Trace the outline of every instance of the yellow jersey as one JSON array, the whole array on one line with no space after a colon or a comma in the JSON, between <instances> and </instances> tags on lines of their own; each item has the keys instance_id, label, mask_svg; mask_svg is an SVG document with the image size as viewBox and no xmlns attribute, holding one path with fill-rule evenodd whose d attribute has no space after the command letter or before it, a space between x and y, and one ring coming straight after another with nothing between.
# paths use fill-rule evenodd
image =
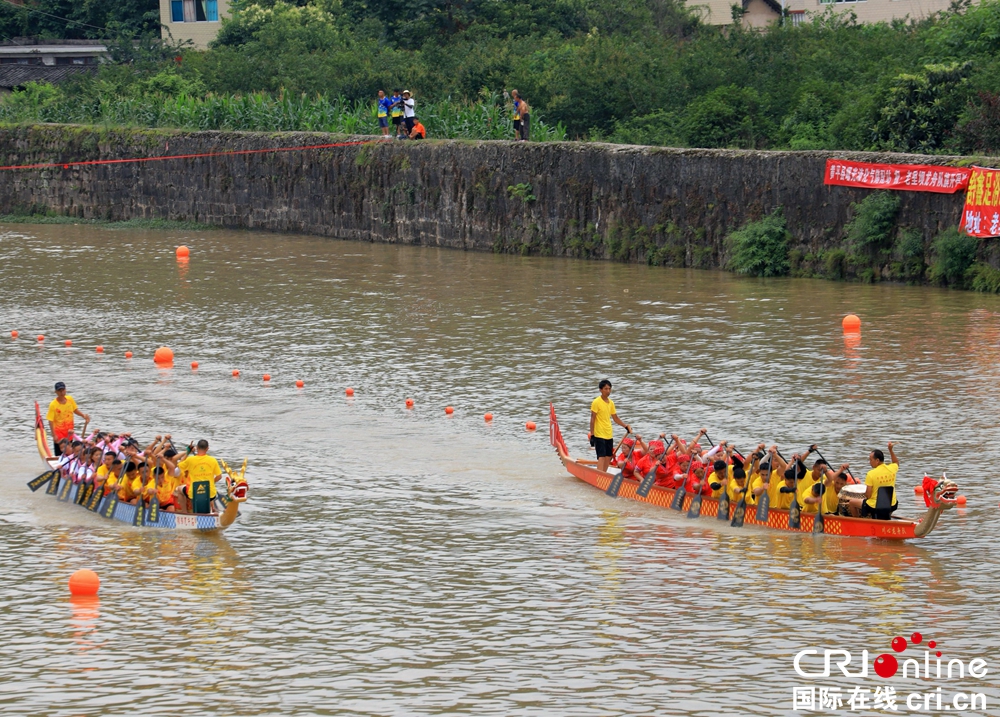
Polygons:
<instances>
[{"instance_id":1,"label":"yellow jersey","mask_svg":"<svg viewBox=\"0 0 1000 717\"><path fill-rule=\"evenodd\" d=\"M189 486L195 482L204 481L208 482L210 486L210 498L214 498L218 495L215 484L216 476L220 476L222 471L217 460L213 456L193 454L180 461L177 465L185 479L185 483Z\"/></svg>"},{"instance_id":2,"label":"yellow jersey","mask_svg":"<svg viewBox=\"0 0 1000 717\"><path fill-rule=\"evenodd\" d=\"M596 416L593 433L594 437L605 439L613 439L613 431L611 417L616 414L614 402L610 399L606 401L600 396L593 400L591 406L591 410Z\"/></svg>"},{"instance_id":3,"label":"yellow jersey","mask_svg":"<svg viewBox=\"0 0 1000 717\"><path fill-rule=\"evenodd\" d=\"M713 489L710 497L716 499L720 498L723 490L727 490L727 495L729 495L728 486L733 485L733 465L727 465L727 475L723 477L728 480L724 487L720 487L719 489ZM723 483L719 476L713 469L709 474L707 480L710 486L713 483Z\"/></svg>"},{"instance_id":4,"label":"yellow jersey","mask_svg":"<svg viewBox=\"0 0 1000 717\"><path fill-rule=\"evenodd\" d=\"M734 503L739 501L742 491L739 487L736 481L731 474L731 478L726 487L727 494L731 503ZM747 503L749 503L750 496L748 495ZM744 481L744 487L746 487L746 481Z\"/></svg>"},{"instance_id":5,"label":"yellow jersey","mask_svg":"<svg viewBox=\"0 0 1000 717\"><path fill-rule=\"evenodd\" d=\"M807 503L805 499L814 497L812 493L813 487L817 482L822 483L822 481L817 481L814 477L813 472L809 471L804 478L801 478L798 483L798 502L803 513L816 513L818 509L819 503Z\"/></svg>"},{"instance_id":6,"label":"yellow jersey","mask_svg":"<svg viewBox=\"0 0 1000 717\"><path fill-rule=\"evenodd\" d=\"M832 486L829 486L824 494L823 509L824 513L837 513L839 508L839 494L835 492Z\"/></svg>"},{"instance_id":7,"label":"yellow jersey","mask_svg":"<svg viewBox=\"0 0 1000 717\"><path fill-rule=\"evenodd\" d=\"M897 502L895 487L896 478L898 467L898 463L884 463L867 472L864 485L872 487L872 494L865 502L870 508L875 508L877 499L878 489L885 486L891 486L891 505L895 505Z\"/></svg>"},{"instance_id":8,"label":"yellow jersey","mask_svg":"<svg viewBox=\"0 0 1000 717\"><path fill-rule=\"evenodd\" d=\"M747 505L756 505L758 501L758 496L752 493L763 484L763 480L759 472L754 473L750 486L750 491L747 495ZM774 495L776 491L776 486L779 481L783 484L776 471L772 469L769 482L770 487L768 492L770 505L773 508L775 502Z\"/></svg>"},{"instance_id":9,"label":"yellow jersey","mask_svg":"<svg viewBox=\"0 0 1000 717\"><path fill-rule=\"evenodd\" d=\"M49 405L45 419L51 423L57 439L65 438L72 429L74 424L74 413L77 409L77 405L74 399L70 395L65 395L66 403L60 403L58 398L53 400Z\"/></svg>"}]
</instances>

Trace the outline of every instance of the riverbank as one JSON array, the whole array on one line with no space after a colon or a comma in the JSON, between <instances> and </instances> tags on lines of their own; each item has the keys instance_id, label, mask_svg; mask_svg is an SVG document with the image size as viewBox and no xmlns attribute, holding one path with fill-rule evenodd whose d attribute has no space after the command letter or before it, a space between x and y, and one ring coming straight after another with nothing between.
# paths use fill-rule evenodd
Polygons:
<instances>
[{"instance_id":1,"label":"riverbank","mask_svg":"<svg viewBox=\"0 0 1000 717\"><path fill-rule=\"evenodd\" d=\"M529 143L453 140L402 142L315 133L192 132L57 125L0 127L0 164L9 167L0 186L0 213L53 215L89 220L190 222L217 227L306 233L351 240L439 246L467 250L576 257L679 267L732 268L732 232L780 210L785 229L777 250L786 254L788 274L839 279L942 281L933 271L940 237L953 233L962 213L963 195L893 192L888 210L880 192L823 185L824 164L830 156L870 162L967 165L982 158L819 151L792 152L682 149L571 142ZM991 240L976 244L973 260L993 271L1000 269L1000 256ZM876 227L857 226L867 210ZM866 252L857 251L858 243L870 240ZM879 235L849 238L852 231Z\"/></svg>"}]
</instances>

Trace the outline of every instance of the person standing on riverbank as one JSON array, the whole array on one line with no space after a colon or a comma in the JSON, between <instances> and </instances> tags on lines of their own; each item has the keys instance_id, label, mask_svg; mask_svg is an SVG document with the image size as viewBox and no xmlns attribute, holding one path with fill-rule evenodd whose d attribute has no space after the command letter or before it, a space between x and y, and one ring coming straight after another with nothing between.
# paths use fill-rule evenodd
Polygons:
<instances>
[{"instance_id":1,"label":"person standing on riverbank","mask_svg":"<svg viewBox=\"0 0 1000 717\"><path fill-rule=\"evenodd\" d=\"M394 89L392 97L390 99L390 112L392 123L393 134L398 138L403 138L401 127L403 114L402 98L400 89Z\"/></svg>"},{"instance_id":2,"label":"person standing on riverbank","mask_svg":"<svg viewBox=\"0 0 1000 717\"><path fill-rule=\"evenodd\" d=\"M402 94L403 116L407 137L412 132L415 121L415 101L408 90L404 90Z\"/></svg>"},{"instance_id":3,"label":"person standing on riverbank","mask_svg":"<svg viewBox=\"0 0 1000 717\"><path fill-rule=\"evenodd\" d=\"M517 106L520 117L520 130L521 132L520 141L529 141L530 137L530 106L524 98L517 94L518 105ZM517 92L512 90L512 95Z\"/></svg>"},{"instance_id":4,"label":"person standing on riverbank","mask_svg":"<svg viewBox=\"0 0 1000 717\"><path fill-rule=\"evenodd\" d=\"M50 404L45 418L49 423L51 435L53 439L55 455L61 455L60 441L69 437L74 429L74 414L82 417L86 422L90 422L90 416L81 411L72 396L67 395L65 382L59 381L54 385L56 397Z\"/></svg>"},{"instance_id":5,"label":"person standing on riverbank","mask_svg":"<svg viewBox=\"0 0 1000 717\"><path fill-rule=\"evenodd\" d=\"M515 137L515 141L519 140L521 136L521 118L519 110L520 98L517 90L511 90L510 96L512 100L513 109L512 118L513 126Z\"/></svg>"},{"instance_id":6,"label":"person standing on riverbank","mask_svg":"<svg viewBox=\"0 0 1000 717\"><path fill-rule=\"evenodd\" d=\"M386 96L384 90L378 90L377 97L376 113L379 127L384 137L389 138L389 126L388 119L390 108L392 104L391 100Z\"/></svg>"},{"instance_id":7,"label":"person standing on riverbank","mask_svg":"<svg viewBox=\"0 0 1000 717\"><path fill-rule=\"evenodd\" d=\"M595 449L598 463L598 469L606 472L614 453L613 432L612 421L625 428L627 432L631 433L631 427L620 419L617 414L614 402L610 400L612 385L608 378L599 382L600 395L592 401L589 433L591 442Z\"/></svg>"}]
</instances>

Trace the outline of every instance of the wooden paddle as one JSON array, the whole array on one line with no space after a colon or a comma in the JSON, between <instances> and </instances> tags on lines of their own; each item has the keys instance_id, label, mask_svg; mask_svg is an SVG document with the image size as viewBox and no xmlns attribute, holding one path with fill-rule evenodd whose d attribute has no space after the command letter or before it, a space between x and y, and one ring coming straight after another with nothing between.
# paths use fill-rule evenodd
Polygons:
<instances>
[{"instance_id":1,"label":"wooden paddle","mask_svg":"<svg viewBox=\"0 0 1000 717\"><path fill-rule=\"evenodd\" d=\"M729 498L728 485L729 480L735 481L735 478L729 476L729 466L727 466L727 484L723 488L718 499L718 503L717 520L721 520L730 521L730 509L731 503ZM733 454L739 458L739 453L734 448Z\"/></svg>"},{"instance_id":2,"label":"wooden paddle","mask_svg":"<svg viewBox=\"0 0 1000 717\"><path fill-rule=\"evenodd\" d=\"M118 494L125 476L125 470L129 461L127 460L124 462L116 484L110 493L107 501L101 510L101 514L106 518L113 519L116 508L119 501Z\"/></svg>"},{"instance_id":3,"label":"wooden paddle","mask_svg":"<svg viewBox=\"0 0 1000 717\"><path fill-rule=\"evenodd\" d=\"M794 479L793 486L792 501L789 507L789 516L788 521L790 529L797 530L801 530L801 507L798 502L798 485L799 459L793 456L793 475ZM778 455L784 460L779 451Z\"/></svg>"},{"instance_id":4,"label":"wooden paddle","mask_svg":"<svg viewBox=\"0 0 1000 717\"><path fill-rule=\"evenodd\" d=\"M136 510L133 520L133 527L143 527L145 516L143 495L145 486L141 474L141 470L140 468L138 478L140 485L139 489L137 493L135 506ZM136 454L135 459L139 458Z\"/></svg>"},{"instance_id":5,"label":"wooden paddle","mask_svg":"<svg viewBox=\"0 0 1000 717\"><path fill-rule=\"evenodd\" d=\"M757 502L757 507L755 515L755 521L761 523L767 523L769 515L769 490L765 489L761 494ZM772 470L772 465L769 459L767 464L767 476L765 477L762 469L764 465L762 460L758 469L761 476L762 484L770 482Z\"/></svg>"},{"instance_id":6,"label":"wooden paddle","mask_svg":"<svg viewBox=\"0 0 1000 717\"><path fill-rule=\"evenodd\" d=\"M624 479L624 473L622 471L615 475L606 491L606 495L616 499L617 497ZM626 457L626 463L631 456L638 441L635 441L630 447L629 453ZM619 445L620 448L621 443Z\"/></svg>"},{"instance_id":7,"label":"wooden paddle","mask_svg":"<svg viewBox=\"0 0 1000 717\"><path fill-rule=\"evenodd\" d=\"M59 469L57 468L46 471L35 478L27 482L28 487L30 488L32 492L35 492L59 474Z\"/></svg>"},{"instance_id":8,"label":"wooden paddle","mask_svg":"<svg viewBox=\"0 0 1000 717\"><path fill-rule=\"evenodd\" d=\"M696 518L700 516L701 508L703 500L703 490L708 479L707 475L705 475L698 484L698 489L694 494L687 513L687 518ZM705 466L706 471L709 466ZM693 458L692 460L692 468L693 466Z\"/></svg>"},{"instance_id":9,"label":"wooden paddle","mask_svg":"<svg viewBox=\"0 0 1000 717\"><path fill-rule=\"evenodd\" d=\"M655 461L651 469L643 478L636 492L639 497L647 497L655 481L657 470L659 466L664 464L667 454L674 441L671 439L660 458ZM661 439L665 439L665 434L661 434Z\"/></svg>"},{"instance_id":10,"label":"wooden paddle","mask_svg":"<svg viewBox=\"0 0 1000 717\"><path fill-rule=\"evenodd\" d=\"M72 475L73 471L70 467L78 458L75 455L66 461L67 474L66 483L61 488L57 497L60 502L68 502L73 485Z\"/></svg>"},{"instance_id":11,"label":"wooden paddle","mask_svg":"<svg viewBox=\"0 0 1000 717\"><path fill-rule=\"evenodd\" d=\"M734 527L743 527L747 505L746 497L751 488L752 481L751 477L753 473L755 463L759 460L756 456L756 451L754 451L750 465L750 469L747 473L744 459L745 484L741 492L741 496L734 511L733 518L731 524Z\"/></svg>"},{"instance_id":12,"label":"wooden paddle","mask_svg":"<svg viewBox=\"0 0 1000 717\"><path fill-rule=\"evenodd\" d=\"M152 473L153 493L150 499L148 514L148 522L154 524L158 522L158 516L160 507L160 503L157 490L156 477L156 469L159 468L159 456L157 453L154 466ZM166 478L166 474L164 469L164 478Z\"/></svg>"},{"instance_id":13,"label":"wooden paddle","mask_svg":"<svg viewBox=\"0 0 1000 717\"><path fill-rule=\"evenodd\" d=\"M693 465L693 458L690 457L688 471L683 480L682 484L675 489L675 494L671 505L671 509L679 511L683 511L683 503L686 496L686 488L687 482L690 476Z\"/></svg>"}]
</instances>

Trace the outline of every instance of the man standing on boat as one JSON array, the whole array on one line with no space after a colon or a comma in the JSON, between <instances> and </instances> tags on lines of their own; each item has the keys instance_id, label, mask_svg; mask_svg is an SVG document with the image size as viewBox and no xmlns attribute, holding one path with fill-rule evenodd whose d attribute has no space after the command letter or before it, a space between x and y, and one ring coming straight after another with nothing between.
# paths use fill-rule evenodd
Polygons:
<instances>
[{"instance_id":1,"label":"man standing on boat","mask_svg":"<svg viewBox=\"0 0 1000 717\"><path fill-rule=\"evenodd\" d=\"M55 455L61 455L60 441L68 437L74 431L74 414L83 418L88 423L91 417L81 411L72 396L67 395L65 382L60 381L55 384L56 397L50 404L45 418L49 423L51 435L53 439Z\"/></svg>"},{"instance_id":2,"label":"man standing on boat","mask_svg":"<svg viewBox=\"0 0 1000 717\"><path fill-rule=\"evenodd\" d=\"M609 380L605 379L599 383L600 396L594 399L591 405L591 413L589 434L591 445L595 447L599 470L606 472L614 452L613 431L612 421L625 428L627 432L631 434L631 427L620 419L616 412L614 402L610 400L612 385Z\"/></svg>"},{"instance_id":3,"label":"man standing on boat","mask_svg":"<svg viewBox=\"0 0 1000 717\"><path fill-rule=\"evenodd\" d=\"M208 454L209 443L204 438L197 442L196 452L175 463L164 456L163 461L176 477L183 477L182 483L175 492L183 507L193 513L214 513L214 501L217 496L216 482L222 477L222 472L217 460Z\"/></svg>"}]
</instances>

